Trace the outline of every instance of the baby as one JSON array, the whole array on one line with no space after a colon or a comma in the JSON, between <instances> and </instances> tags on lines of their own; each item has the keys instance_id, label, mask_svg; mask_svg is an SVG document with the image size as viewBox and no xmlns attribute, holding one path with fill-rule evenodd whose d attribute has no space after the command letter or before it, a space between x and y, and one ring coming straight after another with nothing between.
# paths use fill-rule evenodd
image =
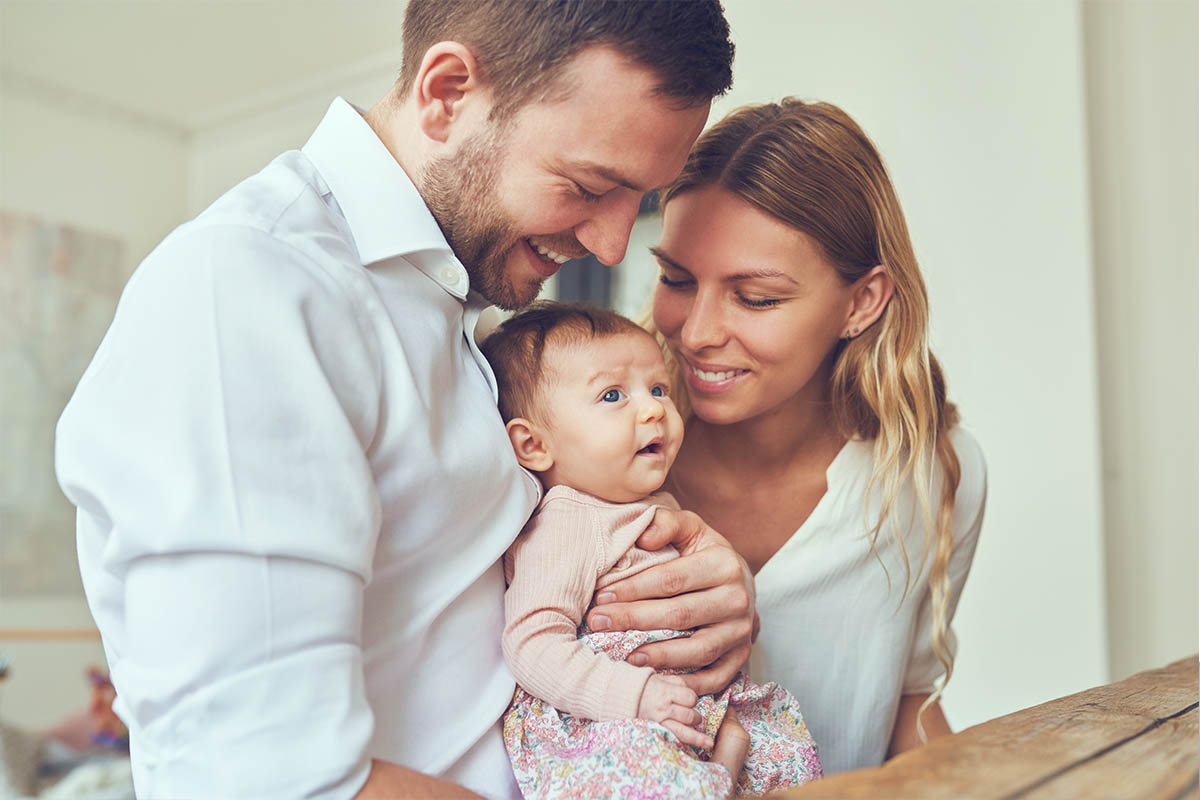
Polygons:
<instances>
[{"instance_id":1,"label":"baby","mask_svg":"<svg viewBox=\"0 0 1200 800\"><path fill-rule=\"evenodd\" d=\"M596 591L679 555L672 547L650 552L635 546L659 507L679 508L669 493L655 493L666 478L683 438L683 422L668 394L669 376L656 340L633 322L609 310L542 302L503 323L481 346L497 377L500 409L519 463L540 475L546 495L504 559L506 579L504 653L519 686L504 721L504 739L525 798L639 796L694 798L727 796L735 785L739 793L757 793L802 783L821 775L816 749L792 695L773 684L753 685L741 673L721 695L698 698L679 678L625 662L630 652L648 642L690 635L679 631L592 632L582 623ZM733 709L750 736L750 748L739 778L736 760L710 748L727 709Z\"/></svg>"}]
</instances>

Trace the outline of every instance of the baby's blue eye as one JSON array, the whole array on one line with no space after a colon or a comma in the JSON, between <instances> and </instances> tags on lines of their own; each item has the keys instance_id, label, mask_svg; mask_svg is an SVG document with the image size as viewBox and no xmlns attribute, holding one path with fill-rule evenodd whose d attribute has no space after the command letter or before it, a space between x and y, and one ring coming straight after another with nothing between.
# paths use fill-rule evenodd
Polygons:
<instances>
[{"instance_id":1,"label":"baby's blue eye","mask_svg":"<svg viewBox=\"0 0 1200 800\"><path fill-rule=\"evenodd\" d=\"M603 402L612 403L618 402L622 396L621 390L613 389L609 389L603 394L601 398Z\"/></svg>"},{"instance_id":2,"label":"baby's blue eye","mask_svg":"<svg viewBox=\"0 0 1200 800\"><path fill-rule=\"evenodd\" d=\"M659 386L654 386L651 391L652 396L657 397L663 397L665 394L663 387Z\"/></svg>"}]
</instances>

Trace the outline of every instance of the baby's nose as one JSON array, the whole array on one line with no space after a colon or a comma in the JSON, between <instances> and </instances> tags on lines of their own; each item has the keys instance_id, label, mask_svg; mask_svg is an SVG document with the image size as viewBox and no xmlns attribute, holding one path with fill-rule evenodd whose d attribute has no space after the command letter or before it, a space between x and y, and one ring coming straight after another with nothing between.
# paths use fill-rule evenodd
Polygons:
<instances>
[{"instance_id":1,"label":"baby's nose","mask_svg":"<svg viewBox=\"0 0 1200 800\"><path fill-rule=\"evenodd\" d=\"M639 417L640 421L647 422L656 421L662 419L665 414L665 410L661 401L656 398L651 397L642 405Z\"/></svg>"}]
</instances>

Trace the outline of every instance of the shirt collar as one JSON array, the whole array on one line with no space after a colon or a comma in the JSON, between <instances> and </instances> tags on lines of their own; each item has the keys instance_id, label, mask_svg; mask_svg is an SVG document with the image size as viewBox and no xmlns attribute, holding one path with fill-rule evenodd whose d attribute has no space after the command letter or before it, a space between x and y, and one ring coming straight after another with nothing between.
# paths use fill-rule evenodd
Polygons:
<instances>
[{"instance_id":1,"label":"shirt collar","mask_svg":"<svg viewBox=\"0 0 1200 800\"><path fill-rule=\"evenodd\" d=\"M332 103L323 119L302 149L327 183L349 226L363 264L368 265L391 257L429 250L440 250L451 256L455 266L462 270L437 223L410 178L355 107L339 96ZM463 287L466 276L463 269Z\"/></svg>"}]
</instances>

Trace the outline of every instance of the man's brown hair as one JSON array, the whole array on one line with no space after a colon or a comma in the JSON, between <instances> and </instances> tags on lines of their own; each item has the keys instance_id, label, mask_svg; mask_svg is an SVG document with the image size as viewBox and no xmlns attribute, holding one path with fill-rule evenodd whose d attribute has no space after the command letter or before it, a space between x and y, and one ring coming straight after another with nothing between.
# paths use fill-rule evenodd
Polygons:
<instances>
[{"instance_id":1,"label":"man's brown hair","mask_svg":"<svg viewBox=\"0 0 1200 800\"><path fill-rule=\"evenodd\" d=\"M484 82L493 90L496 106L492 115L499 118L528 101L543 98L556 89L555 80L567 60L588 46L604 45L613 47L634 62L652 70L660 80L656 92L679 101L682 108L702 104L727 91L732 82L733 46L719 0L410 0L404 18L402 67L399 79L403 98L409 95L426 50L439 41L457 41L473 52Z\"/></svg>"},{"instance_id":2,"label":"man's brown hair","mask_svg":"<svg viewBox=\"0 0 1200 800\"><path fill-rule=\"evenodd\" d=\"M552 335L556 345L585 341L593 337L633 333L646 336L651 335L631 320L613 311L585 304L538 301L501 324L482 342L481 351L491 365L497 381L499 410L505 422L517 417L530 417L537 414L540 391L546 376L543 364L544 351Z\"/></svg>"}]
</instances>

